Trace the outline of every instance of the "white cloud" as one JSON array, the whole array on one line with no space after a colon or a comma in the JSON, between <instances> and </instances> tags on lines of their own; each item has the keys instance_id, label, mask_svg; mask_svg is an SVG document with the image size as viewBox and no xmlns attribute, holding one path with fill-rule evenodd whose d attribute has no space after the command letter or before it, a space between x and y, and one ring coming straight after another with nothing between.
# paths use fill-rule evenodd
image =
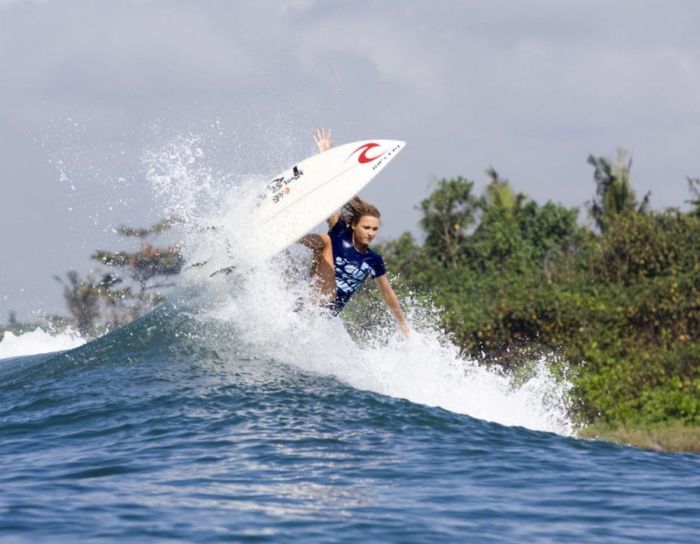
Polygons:
<instances>
[{"instance_id":1,"label":"white cloud","mask_svg":"<svg viewBox=\"0 0 700 544\"><path fill-rule=\"evenodd\" d=\"M280 13L285 14L291 12L300 12L309 11L319 3L315 0L272 0L271 7L276 7Z\"/></svg>"},{"instance_id":2,"label":"white cloud","mask_svg":"<svg viewBox=\"0 0 700 544\"><path fill-rule=\"evenodd\" d=\"M399 18L388 17L379 10L374 10L372 18L366 18L364 12L356 13L325 14L314 21L313 28L296 36L300 61L308 66L333 63L332 59L353 56L364 61L373 67L380 82L396 85L408 92L440 99L444 95L443 75L446 68L443 55L433 47L430 40L424 40L425 36L416 36L407 24Z\"/></svg>"},{"instance_id":3,"label":"white cloud","mask_svg":"<svg viewBox=\"0 0 700 544\"><path fill-rule=\"evenodd\" d=\"M7 8L13 7L22 4L45 4L49 2L49 0L0 0L0 10Z\"/></svg>"},{"instance_id":4,"label":"white cloud","mask_svg":"<svg viewBox=\"0 0 700 544\"><path fill-rule=\"evenodd\" d=\"M140 70L146 71L170 72L173 80L199 82L205 85L243 84L257 72L254 60L237 42L233 33L225 33L213 23L212 19L198 10L172 8L167 10L136 12L116 20L107 30L107 34L103 38L103 49L93 53L96 61L103 60L112 65L141 64Z\"/></svg>"}]
</instances>

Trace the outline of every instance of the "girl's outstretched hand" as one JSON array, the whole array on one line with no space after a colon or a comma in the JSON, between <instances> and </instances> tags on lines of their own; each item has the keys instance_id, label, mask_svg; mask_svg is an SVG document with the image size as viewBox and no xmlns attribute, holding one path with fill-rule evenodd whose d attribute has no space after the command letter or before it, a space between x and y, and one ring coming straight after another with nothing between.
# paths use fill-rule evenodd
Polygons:
<instances>
[{"instance_id":1,"label":"girl's outstretched hand","mask_svg":"<svg viewBox=\"0 0 700 544\"><path fill-rule=\"evenodd\" d=\"M319 153L329 150L332 146L333 142L331 138L331 129L317 129L314 138Z\"/></svg>"}]
</instances>

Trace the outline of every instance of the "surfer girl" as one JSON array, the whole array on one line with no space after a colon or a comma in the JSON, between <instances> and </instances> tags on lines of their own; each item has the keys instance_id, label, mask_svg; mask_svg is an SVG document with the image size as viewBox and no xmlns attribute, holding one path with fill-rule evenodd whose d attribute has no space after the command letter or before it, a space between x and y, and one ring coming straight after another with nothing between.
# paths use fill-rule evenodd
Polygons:
<instances>
[{"instance_id":1,"label":"surfer girl","mask_svg":"<svg viewBox=\"0 0 700 544\"><path fill-rule=\"evenodd\" d=\"M387 278L382 256L371 250L369 246L376 236L380 225L380 212L376 207L356 196L327 219L329 230L327 234L308 234L298 242L314 251L310 275L323 304L327 305L335 315L339 313L354 293L368 277L374 278L382 297L389 308L404 335L409 337L409 328L398 299ZM314 137L319 153L332 148L331 131L322 129L317 131Z\"/></svg>"}]
</instances>

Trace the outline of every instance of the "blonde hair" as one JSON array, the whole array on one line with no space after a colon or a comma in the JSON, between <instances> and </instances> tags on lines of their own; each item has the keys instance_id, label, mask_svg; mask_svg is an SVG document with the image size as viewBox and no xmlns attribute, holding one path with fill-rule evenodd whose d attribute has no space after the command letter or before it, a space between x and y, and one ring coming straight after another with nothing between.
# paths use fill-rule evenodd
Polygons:
<instances>
[{"instance_id":1,"label":"blonde hair","mask_svg":"<svg viewBox=\"0 0 700 544\"><path fill-rule=\"evenodd\" d=\"M371 216L380 219L381 215L378 209L373 205L356 196L355 196L342 207L340 211L340 214L343 219L351 225L356 225L362 216Z\"/></svg>"}]
</instances>

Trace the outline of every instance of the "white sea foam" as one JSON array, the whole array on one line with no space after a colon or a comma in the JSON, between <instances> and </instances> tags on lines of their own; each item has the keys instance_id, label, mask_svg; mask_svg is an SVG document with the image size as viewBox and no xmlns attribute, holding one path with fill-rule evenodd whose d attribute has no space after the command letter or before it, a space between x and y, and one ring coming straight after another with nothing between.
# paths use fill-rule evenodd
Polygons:
<instances>
[{"instance_id":1,"label":"white sea foam","mask_svg":"<svg viewBox=\"0 0 700 544\"><path fill-rule=\"evenodd\" d=\"M36 330L17 335L6 331L3 338L0 342L0 359L62 351L72 349L84 344L85 340L75 333L65 333L51 334L39 328Z\"/></svg>"},{"instance_id":2,"label":"white sea foam","mask_svg":"<svg viewBox=\"0 0 700 544\"><path fill-rule=\"evenodd\" d=\"M403 301L415 329L407 342L393 325L378 328L372 338L356 342L348 332L341 318L329 316L309 303L309 287L300 270L305 268L303 250L293 250L291 255L278 256L272 264L249 268L240 263L247 273L209 277L212 268L196 267L184 275L187 282L200 284L204 292L197 303L202 321L216 321L228 331L227 338L215 347L224 350L235 337L235 351L256 358L279 361L302 370L336 378L350 386L503 424L570 435L574 430L567 414L567 395L570 385L552 377L546 360L533 361L529 377L516 379L461 356L458 349L440 330L435 313L409 301ZM193 153L184 146L184 159L171 149L158 155L158 177L154 181L160 190L163 205L189 219L186 231L188 254L194 263L206 253L216 255L231 263L235 256L236 225L244 225L248 216L246 204L236 199L251 185L276 173L263 171L261 178L232 184L230 178L219 181L200 165L206 154L201 153L192 161ZM210 224L222 225L216 230L204 230ZM172 175L167 174L170 159L173 165ZM192 204L197 209L181 209Z\"/></svg>"},{"instance_id":3,"label":"white sea foam","mask_svg":"<svg viewBox=\"0 0 700 544\"><path fill-rule=\"evenodd\" d=\"M280 361L306 371L334 377L354 387L503 424L570 435L573 429L567 414L567 392L570 384L553 379L546 360L534 361L528 377L516 379L461 356L457 347L429 320L414 318L411 338L407 342L392 324L375 332L373 341L352 339L341 318L334 318L310 305L300 311L295 311L299 299L308 298L306 283L290 281L289 277L281 279L278 270L287 270L287 257L277 259L276 266L257 269L243 276L219 280L219 284L210 288L209 309L202 318L226 322L237 341L237 352L242 350L251 356ZM408 313L421 314L420 309L407 304Z\"/></svg>"}]
</instances>

